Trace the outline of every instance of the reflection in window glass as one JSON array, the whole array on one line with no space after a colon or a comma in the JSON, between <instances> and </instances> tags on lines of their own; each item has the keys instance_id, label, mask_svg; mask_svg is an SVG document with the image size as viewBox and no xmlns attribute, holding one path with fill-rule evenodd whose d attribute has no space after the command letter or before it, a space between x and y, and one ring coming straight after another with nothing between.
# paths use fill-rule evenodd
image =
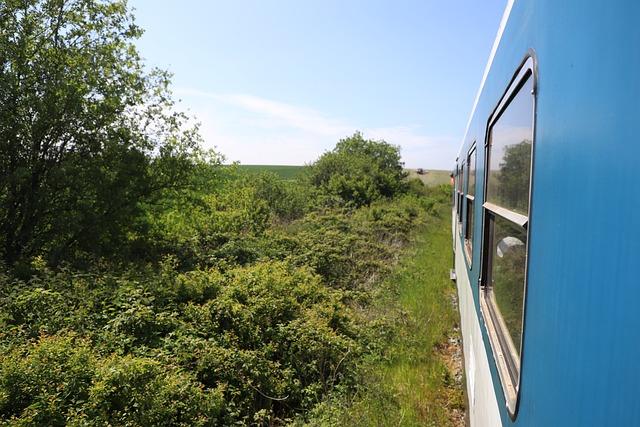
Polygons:
<instances>
[{"instance_id":1,"label":"reflection in window glass","mask_svg":"<svg viewBox=\"0 0 640 427\"><path fill-rule=\"evenodd\" d=\"M459 187L458 202L459 200L458 207L458 220L461 221L462 219L463 202L464 192L464 185L463 178L465 171L464 163L461 167L458 177L459 183ZM462 226L461 222L459 223L460 227Z\"/></svg>"},{"instance_id":2,"label":"reflection in window glass","mask_svg":"<svg viewBox=\"0 0 640 427\"><path fill-rule=\"evenodd\" d=\"M508 331L516 352L520 357L520 347L522 332L522 320L524 297L526 257L526 245L527 235L524 229L496 215L494 223L492 277L493 281L492 285L493 297Z\"/></svg>"},{"instance_id":3,"label":"reflection in window glass","mask_svg":"<svg viewBox=\"0 0 640 427\"><path fill-rule=\"evenodd\" d=\"M498 104L504 106L497 117L490 124L485 181L486 192L483 261L481 305L502 386L510 413L514 414L519 389L521 350L523 339L523 316L525 307L527 252L533 140L535 99L533 92L533 79L531 68L526 68L519 73L522 78L509 91L505 102Z\"/></svg>"},{"instance_id":4,"label":"reflection in window glass","mask_svg":"<svg viewBox=\"0 0 640 427\"><path fill-rule=\"evenodd\" d=\"M475 186L476 154L475 145L471 150L468 156L468 165L467 172L468 176L467 203L467 223L465 235L465 245L467 257L470 264L472 263L473 245L474 221Z\"/></svg>"},{"instance_id":5,"label":"reflection in window glass","mask_svg":"<svg viewBox=\"0 0 640 427\"><path fill-rule=\"evenodd\" d=\"M476 152L475 147L471 153L470 152L469 159L468 170L469 176L468 191L468 195L475 196L475 184Z\"/></svg>"},{"instance_id":6,"label":"reflection in window glass","mask_svg":"<svg viewBox=\"0 0 640 427\"><path fill-rule=\"evenodd\" d=\"M467 226L465 236L465 246L468 260L471 265L472 260L473 250L473 239L474 217L474 198L470 196L467 199Z\"/></svg>"},{"instance_id":7,"label":"reflection in window glass","mask_svg":"<svg viewBox=\"0 0 640 427\"><path fill-rule=\"evenodd\" d=\"M532 77L529 77L497 122L492 126L491 140L490 163L488 178L487 201L523 215L528 215L531 159L533 131L533 106L534 98L531 94L533 87Z\"/></svg>"},{"instance_id":8,"label":"reflection in window glass","mask_svg":"<svg viewBox=\"0 0 640 427\"><path fill-rule=\"evenodd\" d=\"M471 249L472 245L474 218L473 211L474 213L474 199L470 197L467 201L468 210L467 233L466 237L468 241L469 248Z\"/></svg>"}]
</instances>

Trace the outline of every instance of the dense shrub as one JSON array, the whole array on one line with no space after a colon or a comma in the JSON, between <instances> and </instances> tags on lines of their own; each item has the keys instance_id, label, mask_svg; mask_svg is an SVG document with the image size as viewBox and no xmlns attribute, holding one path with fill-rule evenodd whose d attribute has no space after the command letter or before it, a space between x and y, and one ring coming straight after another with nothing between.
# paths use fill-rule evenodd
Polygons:
<instances>
[{"instance_id":1,"label":"dense shrub","mask_svg":"<svg viewBox=\"0 0 640 427\"><path fill-rule=\"evenodd\" d=\"M194 195L196 201L186 206L176 206L161 213L154 219L154 226L151 232L153 241L160 253L174 255L184 269L194 268L198 265L219 265L222 261L243 265L263 259L260 239L275 224L286 224L305 215L313 206L314 198L309 195L308 188L298 181L281 181L272 173L264 172L258 175L236 171L228 171L227 179L219 186L207 192Z\"/></svg>"},{"instance_id":2,"label":"dense shrub","mask_svg":"<svg viewBox=\"0 0 640 427\"><path fill-rule=\"evenodd\" d=\"M320 277L305 267L297 267L287 261L275 261L221 271L217 269L199 269L182 273L175 270L175 262L168 258L158 271L146 270L115 275L104 273L77 274L67 270L58 271L42 270L29 282L13 281L10 292L2 294L4 332L0 337L6 354L0 362L0 405L11 410L0 411L2 422L22 420L35 426L43 420L54 420L52 425L65 425L65 419L92 420L89 425L121 425L118 420L129 420L135 425L183 425L178 423L161 424L159 420L190 419L194 426L202 419L244 420L249 423L258 419L283 420L292 412L309 409L334 387L347 379L352 360L366 347L363 321L341 301L342 295L326 287ZM73 389L59 390L61 384L81 384ZM31 313L26 307L27 302L34 307ZM166 403L172 399L177 402L173 406ZM71 298L61 298L62 291Z\"/></svg>"},{"instance_id":3,"label":"dense shrub","mask_svg":"<svg viewBox=\"0 0 640 427\"><path fill-rule=\"evenodd\" d=\"M384 319L372 319L365 310L378 281L386 274L429 203L408 195L399 148L383 141L365 140L359 132L343 140L308 167L304 179L284 182L267 173L257 176L241 173L233 166L221 166L222 155L202 149L198 128L174 108L167 72L146 69L133 44L141 34L125 2L32 0L3 2L0 29L0 211L0 426L149 426L278 425L307 412L334 390L352 388L356 380L353 368L367 356L380 351L380 335L390 330Z\"/></svg>"},{"instance_id":4,"label":"dense shrub","mask_svg":"<svg viewBox=\"0 0 640 427\"><path fill-rule=\"evenodd\" d=\"M254 179L249 181L248 185L256 188L256 198L266 201L272 213L272 218L286 221L300 218L310 211L314 203L314 194L311 193L309 188L299 181L295 180L291 181L285 181L281 180L273 173L267 172L263 172Z\"/></svg>"},{"instance_id":5,"label":"dense shrub","mask_svg":"<svg viewBox=\"0 0 640 427\"><path fill-rule=\"evenodd\" d=\"M395 320L372 316L368 306L414 229L435 204L448 202L451 190L444 188L404 192L404 184L386 186L377 180L372 191L334 192L331 183L308 187L309 181L282 182L270 174L244 175L231 171L213 188L177 195L161 207L147 206L148 236L130 236L131 240L148 243L139 257L129 263L94 258L83 268L60 265L53 269L39 256L13 270L1 265L0 280L0 425L281 425L302 418L335 391L356 388L358 366L364 361L384 357L383 341L393 334ZM353 141L343 140L336 151L348 157L368 153L389 154L394 166L396 149L383 143L363 141L358 133ZM403 175L390 173L393 183Z\"/></svg>"},{"instance_id":6,"label":"dense shrub","mask_svg":"<svg viewBox=\"0 0 640 427\"><path fill-rule=\"evenodd\" d=\"M202 383L208 386L226 384L225 396L238 408L238 415L250 418L261 411L277 417L282 417L293 408L307 408L320 399L322 393L338 381L341 372L349 363L338 364L351 347L353 352L359 345L354 339L358 327L352 313L338 300L339 295L323 286L318 277L307 271L282 262L269 262L245 268L237 268L218 276L221 280L219 296L201 305L189 304L184 310L183 322L189 326L189 336L207 337L207 341L187 339L182 332L166 338L165 347L188 346L188 351L179 351L179 364L186 366L192 366Z\"/></svg>"},{"instance_id":7,"label":"dense shrub","mask_svg":"<svg viewBox=\"0 0 640 427\"><path fill-rule=\"evenodd\" d=\"M29 341L28 345L0 355L0 425L49 426L151 426L187 426L210 425L217 420L223 409L223 401L220 392L215 389L204 390L191 376L169 365L165 365L150 359L115 355L105 358L96 356L90 342L71 334L55 336L45 336Z\"/></svg>"},{"instance_id":8,"label":"dense shrub","mask_svg":"<svg viewBox=\"0 0 640 427\"><path fill-rule=\"evenodd\" d=\"M331 202L361 206L369 205L374 201L384 197L392 197L406 190L406 176L400 156L400 147L388 144L384 141L366 140L357 132L352 136L340 141L332 151L324 153L321 157L309 166L306 175L307 182L325 196L327 202Z\"/></svg>"},{"instance_id":9,"label":"dense shrub","mask_svg":"<svg viewBox=\"0 0 640 427\"><path fill-rule=\"evenodd\" d=\"M399 197L393 203L378 201L368 206L357 209L341 208L328 208L322 211L313 212L291 226L289 232L293 242L284 238L280 240L274 239L272 243L285 245L288 258L301 265L308 265L323 277L326 284L335 288L346 289L357 289L363 286L368 286L386 272L390 264L398 257L400 248L407 242L411 229L420 223L419 213L425 211L421 201L413 196Z\"/></svg>"}]
</instances>

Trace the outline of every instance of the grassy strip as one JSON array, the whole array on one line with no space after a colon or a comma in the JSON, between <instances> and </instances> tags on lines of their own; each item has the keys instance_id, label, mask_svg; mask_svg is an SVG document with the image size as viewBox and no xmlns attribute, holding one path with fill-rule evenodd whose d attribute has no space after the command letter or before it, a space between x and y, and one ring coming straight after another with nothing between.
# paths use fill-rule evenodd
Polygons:
<instances>
[{"instance_id":1,"label":"grassy strip","mask_svg":"<svg viewBox=\"0 0 640 427\"><path fill-rule=\"evenodd\" d=\"M417 237L416 245L398 268L396 275L398 306L406 311L407 321L403 323L390 351L394 356L386 367L382 367L385 384L397 392L398 400L407 421L402 425L456 425L456 413L464 410L464 399L461 384L455 381L455 356L456 348L450 339L455 339L458 316L455 304L456 298L455 284L449 280L448 272L451 265L451 245L449 207L445 205Z\"/></svg>"},{"instance_id":2,"label":"grassy strip","mask_svg":"<svg viewBox=\"0 0 640 427\"><path fill-rule=\"evenodd\" d=\"M415 236L415 243L405 254L388 281L382 287L372 316L388 319L395 325L387 340L388 350L384 352L385 356L363 363L359 368L360 381L356 393L347 393L326 402L318 408L308 425L321 426L347 425L354 426L464 426L464 398L459 370L459 353L457 325L458 321L455 286L449 279L448 273L451 263L451 239L449 229L449 206L444 202Z\"/></svg>"}]
</instances>

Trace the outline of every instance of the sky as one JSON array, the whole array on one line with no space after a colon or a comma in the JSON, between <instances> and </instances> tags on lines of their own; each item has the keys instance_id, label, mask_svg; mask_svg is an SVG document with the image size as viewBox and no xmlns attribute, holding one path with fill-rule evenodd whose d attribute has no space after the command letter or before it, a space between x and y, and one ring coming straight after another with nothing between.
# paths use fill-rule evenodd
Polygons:
<instances>
[{"instance_id":1,"label":"sky","mask_svg":"<svg viewBox=\"0 0 640 427\"><path fill-rule=\"evenodd\" d=\"M312 163L341 140L359 132L367 139L382 140L400 147L406 168L451 169L463 138L476 95L508 0L211 0L128 0L137 24L146 31L136 44L147 65L171 71L173 98L180 101L176 107L200 123L205 146L223 154L228 162L236 161L246 165L300 165Z\"/></svg>"}]
</instances>

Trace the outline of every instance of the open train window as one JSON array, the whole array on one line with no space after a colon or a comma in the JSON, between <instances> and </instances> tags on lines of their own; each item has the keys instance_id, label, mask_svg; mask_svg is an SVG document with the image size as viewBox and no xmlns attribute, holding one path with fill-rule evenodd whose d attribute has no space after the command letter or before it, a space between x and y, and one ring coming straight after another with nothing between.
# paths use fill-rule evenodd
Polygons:
<instances>
[{"instance_id":1,"label":"open train window","mask_svg":"<svg viewBox=\"0 0 640 427\"><path fill-rule=\"evenodd\" d=\"M466 218L465 239L465 250L468 261L471 266L472 262L473 241L474 225L474 212L475 190L476 153L475 143L470 150L467 161L467 182L466 205L466 210L467 214Z\"/></svg>"},{"instance_id":2,"label":"open train window","mask_svg":"<svg viewBox=\"0 0 640 427\"><path fill-rule=\"evenodd\" d=\"M489 121L486 155L486 162L483 245L483 265L480 300L482 312L510 416L515 418L519 392L527 270L529 215L535 107L534 60L530 56L512 82Z\"/></svg>"}]
</instances>

